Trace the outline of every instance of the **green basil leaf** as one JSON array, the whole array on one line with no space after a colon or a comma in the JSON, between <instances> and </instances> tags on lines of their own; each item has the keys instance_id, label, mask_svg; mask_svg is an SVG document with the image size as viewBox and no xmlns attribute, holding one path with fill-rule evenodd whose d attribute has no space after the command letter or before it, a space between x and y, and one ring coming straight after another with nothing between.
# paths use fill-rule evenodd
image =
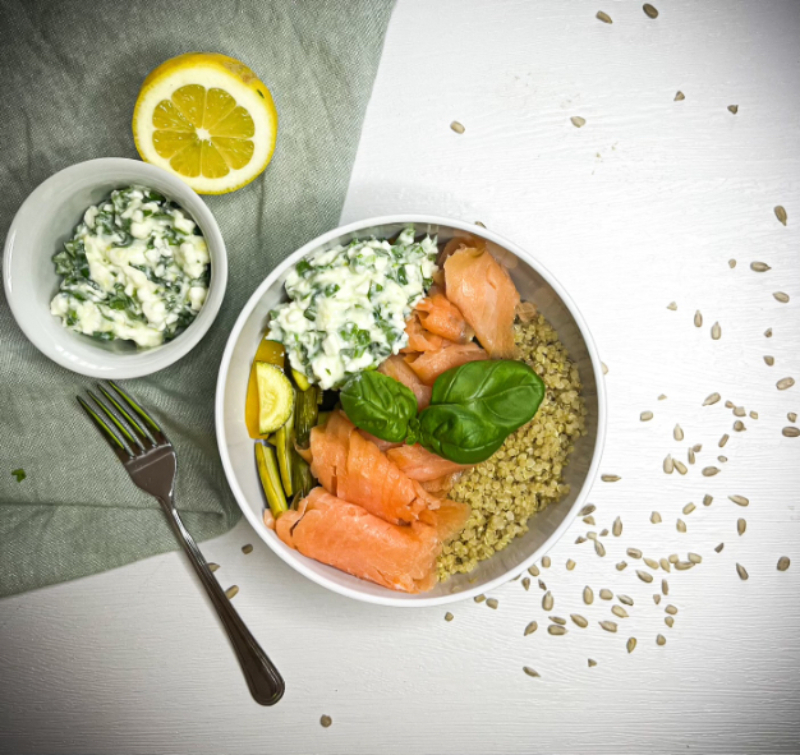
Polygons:
<instances>
[{"instance_id":1,"label":"green basil leaf","mask_svg":"<svg viewBox=\"0 0 800 755\"><path fill-rule=\"evenodd\" d=\"M409 421L417 417L417 401L413 392L397 380L378 372L370 370L357 374L346 383L340 394L342 406L349 419L358 427L381 439L392 442L401 442L407 437Z\"/></svg>"},{"instance_id":2,"label":"green basil leaf","mask_svg":"<svg viewBox=\"0 0 800 755\"><path fill-rule=\"evenodd\" d=\"M447 405L431 405L419 415L419 441L425 448L447 459L462 464L477 464L490 458L502 445L508 434L505 429L492 424L471 410L451 404Z\"/></svg>"},{"instance_id":3,"label":"green basil leaf","mask_svg":"<svg viewBox=\"0 0 800 755\"><path fill-rule=\"evenodd\" d=\"M545 393L544 382L525 362L509 360L471 362L444 372L434 383L430 405L455 405L472 413L486 422L506 430L507 435L530 421L537 412Z\"/></svg>"}]
</instances>

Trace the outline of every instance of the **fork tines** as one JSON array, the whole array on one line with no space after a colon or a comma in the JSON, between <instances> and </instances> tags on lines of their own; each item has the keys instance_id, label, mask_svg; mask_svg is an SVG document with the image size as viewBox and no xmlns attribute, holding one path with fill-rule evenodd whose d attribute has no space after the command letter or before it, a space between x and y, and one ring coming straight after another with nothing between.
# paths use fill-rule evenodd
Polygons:
<instances>
[{"instance_id":1,"label":"fork tines","mask_svg":"<svg viewBox=\"0 0 800 755\"><path fill-rule=\"evenodd\" d=\"M78 402L121 460L125 462L158 445L168 444L168 440L159 426L141 406L113 381L107 381L117 396L100 384L97 388L106 400L105 402L90 390L86 391L100 412L99 414L81 395L77 397Z\"/></svg>"}]
</instances>

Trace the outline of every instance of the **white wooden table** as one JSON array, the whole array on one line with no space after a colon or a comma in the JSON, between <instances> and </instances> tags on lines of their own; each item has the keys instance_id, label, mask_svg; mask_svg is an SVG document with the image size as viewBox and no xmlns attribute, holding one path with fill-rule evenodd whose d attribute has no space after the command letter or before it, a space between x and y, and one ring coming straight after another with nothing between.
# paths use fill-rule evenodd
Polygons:
<instances>
[{"instance_id":1,"label":"white wooden table","mask_svg":"<svg viewBox=\"0 0 800 755\"><path fill-rule=\"evenodd\" d=\"M603 471L623 477L593 490L598 531L622 516L624 536L607 538L604 560L574 538L592 528L578 521L551 553L553 565L541 575L556 597L555 614L585 613L593 625L561 637L548 636L539 587L510 583L494 595L501 605L456 604L449 624L440 609L402 611L360 604L321 590L280 563L245 524L203 548L224 585L240 585L235 604L287 678L287 696L272 710L253 704L226 641L183 556L173 553L95 577L9 599L0 604L0 749L5 752L381 753L678 752L798 752L800 748L800 544L800 439L783 437L788 412L800 412L800 385L780 393L775 381L800 372L800 5L790 0L654 0L661 14L651 21L636 0L433 2L400 0L391 23L342 220L413 210L480 221L529 249L568 287L589 323L609 370L610 418ZM697 552L704 560L695 570L669 574L670 597L656 607L651 597L660 585L638 581L628 546L656 557ZM602 631L595 621L610 617L608 603L581 604L583 585L628 593L636 602L615 636ZM704 448L686 476L663 474L661 461L697 442ZM713 391L757 414L739 434L724 403L702 408L702 400ZM721 452L730 459L714 479L699 474ZM674 524L689 500L699 505L681 535ZM673 629L664 625L666 601L680 608ZM766 261L773 269L761 275L748 269L753 260ZM787 228L772 213L779 203L789 212ZM727 495L747 495L752 505L739 509ZM793 559L788 572L775 570L780 555ZM683 444L671 437L676 422L686 431ZM613 26L594 18L600 8L612 15ZM735 574L737 561L750 571L747 583ZM522 637L530 620L540 622L538 633ZM720 341L709 336L715 320L723 327ZM463 136L449 130L452 119L465 124ZM747 533L737 536L737 518L747 518ZM524 676L522 665L534 666L542 678ZM702 329L691 324L696 309L704 313ZM723 432L732 436L723 452L716 445ZM639 644L629 656L624 643L633 635ZM776 302L774 291L789 293L790 304ZM580 130L569 123L572 115L587 119ZM656 413L651 423L638 421L645 409ZM652 510L661 511L663 524L650 524ZM331 729L319 725L322 713L333 717ZM631 565L622 573L613 566L624 557Z\"/></svg>"}]
</instances>

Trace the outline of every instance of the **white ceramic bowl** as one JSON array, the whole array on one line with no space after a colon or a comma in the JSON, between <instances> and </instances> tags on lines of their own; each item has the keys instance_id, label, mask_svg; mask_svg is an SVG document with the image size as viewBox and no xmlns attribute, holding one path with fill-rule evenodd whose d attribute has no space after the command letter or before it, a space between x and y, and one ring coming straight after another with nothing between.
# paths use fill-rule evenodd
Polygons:
<instances>
[{"instance_id":1,"label":"white ceramic bowl","mask_svg":"<svg viewBox=\"0 0 800 755\"><path fill-rule=\"evenodd\" d=\"M262 539L285 562L316 583L345 596L377 604L410 607L443 604L472 597L512 579L545 554L568 527L586 499L600 461L605 429L605 399L600 358L583 318L561 285L529 253L490 231L458 221L423 215L386 216L358 222L330 231L302 247L271 272L250 298L233 328L222 359L217 388L215 413L218 444L227 479L245 516ZM457 235L472 235L484 238L492 252L504 258L522 298L533 301L558 332L580 372L587 409L587 435L577 442L564 476L571 487L569 495L558 504L549 507L532 519L529 531L467 575L457 575L426 593L412 595L396 592L359 579L305 557L285 545L262 521L264 501L256 468L252 441L247 434L243 417L247 382L253 355L265 329L269 311L286 298L283 286L288 270L308 254L359 238L391 238L408 225L413 225L418 233L437 234L441 243Z\"/></svg>"},{"instance_id":2,"label":"white ceramic bowl","mask_svg":"<svg viewBox=\"0 0 800 755\"><path fill-rule=\"evenodd\" d=\"M227 257L224 242L215 219L201 198L179 178L157 167L135 160L120 158L102 158L76 164L53 175L36 188L20 207L9 229L4 248L3 275L6 296L15 319L26 336L42 353L67 369L86 375L106 379L123 379L147 375L169 366L190 351L209 329L220 309L227 282ZM155 189L184 208L199 226L206 240L210 256L211 278L206 302L191 325L173 340L153 349L139 350L131 343L119 341L102 342L68 330L50 312L50 302L57 291L60 280L51 258L73 234L86 209L109 197L111 190L134 184Z\"/></svg>"}]
</instances>

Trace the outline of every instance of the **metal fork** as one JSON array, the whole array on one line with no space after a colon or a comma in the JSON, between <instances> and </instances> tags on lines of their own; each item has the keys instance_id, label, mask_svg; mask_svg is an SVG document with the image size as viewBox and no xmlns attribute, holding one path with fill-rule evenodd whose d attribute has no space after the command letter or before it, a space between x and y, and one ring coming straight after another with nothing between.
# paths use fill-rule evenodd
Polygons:
<instances>
[{"instance_id":1,"label":"metal fork","mask_svg":"<svg viewBox=\"0 0 800 755\"><path fill-rule=\"evenodd\" d=\"M140 405L112 381L108 381L116 396L100 384L98 388L116 413L89 389L88 393L101 413L96 412L89 403L78 395L77 400L115 452L135 484L160 502L170 524L207 592L232 643L253 698L261 705L273 705L281 699L285 688L282 677L248 629L213 575L194 540L183 524L174 502L174 487L177 465L175 450L161 428Z\"/></svg>"}]
</instances>

